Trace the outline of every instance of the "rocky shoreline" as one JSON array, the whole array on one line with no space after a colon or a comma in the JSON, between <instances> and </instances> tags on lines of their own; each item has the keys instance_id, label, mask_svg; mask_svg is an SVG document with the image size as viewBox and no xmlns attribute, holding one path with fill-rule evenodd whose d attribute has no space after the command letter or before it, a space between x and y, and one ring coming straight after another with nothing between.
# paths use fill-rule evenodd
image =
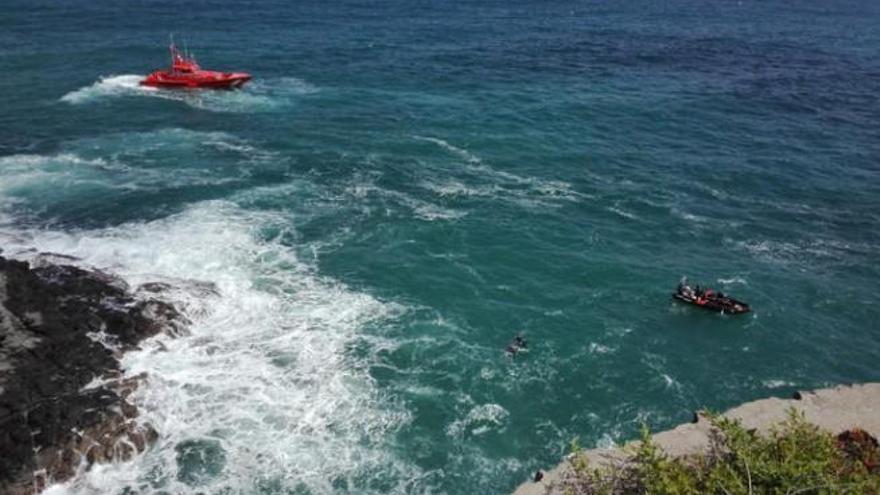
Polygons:
<instances>
[{"instance_id":1,"label":"rocky shoreline","mask_svg":"<svg viewBox=\"0 0 880 495\"><path fill-rule=\"evenodd\" d=\"M722 414L726 417L739 420L745 428L764 433L785 419L791 408L803 414L806 420L831 433L837 433L859 428L876 437L880 436L880 382L852 385L845 385L808 392L798 392L790 399L769 398L748 402ZM666 454L676 457L703 453L709 448L711 427L710 422L698 410L692 422L654 435L653 440ZM565 461L544 474L540 481L526 481L515 490L513 495L554 495L563 493L560 482L570 474L569 462ZM621 462L626 457L621 448L587 450L579 454L586 457L590 465L597 467Z\"/></svg>"},{"instance_id":2,"label":"rocky shoreline","mask_svg":"<svg viewBox=\"0 0 880 495\"><path fill-rule=\"evenodd\" d=\"M171 286L154 283L132 288L119 278L97 270L88 270L72 265L77 260L58 255L34 253L27 262L0 257L0 493L12 495L35 494L53 483L62 482L97 463L125 460L145 451L160 435L151 425L141 420L136 406L128 399L149 376L126 376L118 360L124 352L138 348L141 341L161 333L179 334L189 322L175 307L161 297ZM802 412L806 420L834 433L858 427L875 436L880 436L880 382L795 393L792 399L769 398L750 402L725 412L725 416L740 420L745 427L763 432L784 419L789 408ZM655 443L669 455L682 456L701 453L709 446L710 424L700 413L695 413L693 422L654 435ZM517 488L513 495L557 494L570 469L567 461L548 471L539 482L527 481ZM620 448L589 450L581 453L594 467L618 462L624 457Z\"/></svg>"},{"instance_id":3,"label":"rocky shoreline","mask_svg":"<svg viewBox=\"0 0 880 495\"><path fill-rule=\"evenodd\" d=\"M13 495L37 493L49 484L66 480L96 463L127 459L145 450L159 436L153 427L138 420L138 409L127 399L148 376L124 377L118 360L123 352L136 348L142 340L162 332L180 332L186 324L185 318L169 303L161 300L150 287L132 289L122 280L97 270L87 270L68 264L75 261L60 255L34 255L29 262L0 258L0 493Z\"/></svg>"}]
</instances>

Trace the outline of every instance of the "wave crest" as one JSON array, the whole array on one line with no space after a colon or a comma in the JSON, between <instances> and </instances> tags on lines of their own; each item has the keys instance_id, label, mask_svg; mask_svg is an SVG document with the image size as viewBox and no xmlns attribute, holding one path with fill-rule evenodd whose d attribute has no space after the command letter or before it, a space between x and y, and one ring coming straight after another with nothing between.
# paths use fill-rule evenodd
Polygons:
<instances>
[{"instance_id":1,"label":"wave crest","mask_svg":"<svg viewBox=\"0 0 880 495\"><path fill-rule=\"evenodd\" d=\"M149 383L134 394L144 420L154 425L161 435L158 446L148 454L123 464L99 466L58 489L76 494L117 493L125 489L193 493L251 492L256 481L276 487L281 491L334 492L340 480L359 480L351 489L361 493L403 492L407 484L424 474L409 461L396 456L386 444L395 430L410 421L408 410L380 392L367 371L371 357L349 352L363 325L397 316L403 309L316 274L279 240L288 220L272 213L248 211L224 200L196 204L180 214L149 222L134 222L110 228L69 233L37 229L2 238L7 255L27 257L39 252L61 253L82 259L81 264L114 272L135 287L150 281L185 282L182 289L165 293L191 320L190 334L177 338L162 336L143 344L143 349L125 354L122 364L128 374L148 373ZM205 444L211 447L195 459L211 469L194 465L193 456L181 455ZM193 284L215 288L207 292L188 289Z\"/></svg>"}]
</instances>

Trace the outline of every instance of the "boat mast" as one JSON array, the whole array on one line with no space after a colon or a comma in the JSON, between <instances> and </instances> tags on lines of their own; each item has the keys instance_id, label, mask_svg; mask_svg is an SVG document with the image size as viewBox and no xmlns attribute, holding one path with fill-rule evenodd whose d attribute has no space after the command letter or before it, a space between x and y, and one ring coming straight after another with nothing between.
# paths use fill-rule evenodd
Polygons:
<instances>
[{"instance_id":1,"label":"boat mast","mask_svg":"<svg viewBox=\"0 0 880 495\"><path fill-rule=\"evenodd\" d=\"M174 71L175 59L175 48L174 44L173 33L169 33L169 47L171 62L172 71Z\"/></svg>"}]
</instances>

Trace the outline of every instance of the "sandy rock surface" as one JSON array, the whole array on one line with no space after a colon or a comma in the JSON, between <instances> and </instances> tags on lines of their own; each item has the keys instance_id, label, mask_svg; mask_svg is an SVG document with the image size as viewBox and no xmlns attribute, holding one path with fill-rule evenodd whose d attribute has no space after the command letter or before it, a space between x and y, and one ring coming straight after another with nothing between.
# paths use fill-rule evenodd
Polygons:
<instances>
[{"instance_id":1,"label":"sandy rock surface","mask_svg":"<svg viewBox=\"0 0 880 495\"><path fill-rule=\"evenodd\" d=\"M880 382L854 385L846 385L809 392L798 392L793 399L769 398L746 403L723 413L727 417L740 420L746 428L767 432L772 426L786 419L789 409L793 408L805 415L806 420L834 434L856 427L860 427L876 437L880 436ZM710 422L699 414L695 414L698 422L680 425L674 429L654 434L654 440L668 455L677 456L702 453L709 447ZM564 462L545 473L544 478L539 482L526 481L514 491L514 495L537 495L562 493L554 488L554 482L562 478L569 467ZM620 449L594 449L583 453L594 466L622 459L624 455Z\"/></svg>"}]
</instances>

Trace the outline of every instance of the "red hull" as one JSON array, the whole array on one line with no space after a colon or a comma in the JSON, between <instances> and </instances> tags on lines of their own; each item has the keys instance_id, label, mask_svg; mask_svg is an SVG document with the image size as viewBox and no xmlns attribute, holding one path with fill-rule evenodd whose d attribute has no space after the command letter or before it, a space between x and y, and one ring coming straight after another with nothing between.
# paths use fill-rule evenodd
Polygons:
<instances>
[{"instance_id":1,"label":"red hull","mask_svg":"<svg viewBox=\"0 0 880 495\"><path fill-rule=\"evenodd\" d=\"M241 87L252 78L250 74L244 73L227 73L204 70L198 70L186 73L164 70L159 70L152 73L139 83L145 86L175 88L207 88L224 89Z\"/></svg>"}]
</instances>

